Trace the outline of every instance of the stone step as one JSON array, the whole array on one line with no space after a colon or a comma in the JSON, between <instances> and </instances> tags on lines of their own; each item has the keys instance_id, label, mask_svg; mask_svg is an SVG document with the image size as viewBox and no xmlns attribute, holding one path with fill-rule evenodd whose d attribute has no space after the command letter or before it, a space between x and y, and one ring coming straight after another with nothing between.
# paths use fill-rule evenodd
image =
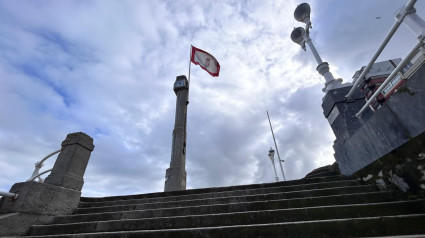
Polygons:
<instances>
[{"instance_id":1,"label":"stone step","mask_svg":"<svg viewBox=\"0 0 425 238\"><path fill-rule=\"evenodd\" d=\"M331 166L329 165L327 166L326 166L314 169L314 170L307 174L307 175L310 174L318 172L330 171Z\"/></svg>"},{"instance_id":2,"label":"stone step","mask_svg":"<svg viewBox=\"0 0 425 238\"><path fill-rule=\"evenodd\" d=\"M305 178L312 178L321 177L331 176L335 176L339 175L335 172L331 171L314 171L314 172L306 176Z\"/></svg>"},{"instance_id":3,"label":"stone step","mask_svg":"<svg viewBox=\"0 0 425 238\"><path fill-rule=\"evenodd\" d=\"M379 192L357 193L352 193L336 195L316 197L306 197L291 199L274 200L266 201L247 202L224 204L208 205L155 209L137 210L137 204L127 211L98 213L90 214L79 214L64 216L59 216L55 218L54 223L59 224L95 221L101 221L125 219L135 219L160 217L183 216L208 214L229 213L252 211L270 210L307 207L325 206L372 203L394 201L399 199L398 193L390 191L381 191Z\"/></svg>"},{"instance_id":4,"label":"stone step","mask_svg":"<svg viewBox=\"0 0 425 238\"><path fill-rule=\"evenodd\" d=\"M265 194L287 192L294 191L311 190L329 188L338 187L355 186L361 183L357 180L343 180L339 181L335 181L316 183L295 185L283 186L264 188L241 190L214 192L194 194L187 195L173 196L152 198L134 199L120 200L97 202L79 202L79 208L102 207L109 206L124 205L135 204L168 202L181 201L185 200L208 199L214 198L233 197L237 197L251 195L261 195Z\"/></svg>"},{"instance_id":5,"label":"stone step","mask_svg":"<svg viewBox=\"0 0 425 238\"><path fill-rule=\"evenodd\" d=\"M414 200L412 201L401 201L381 203L363 204L340 205L300 208L283 209L258 211L218 214L187 216L166 217L160 218L133 219L126 219L109 221L77 223L57 225L37 225L32 227L30 233L32 235L69 234L120 231L151 230L186 228L211 227L277 223L301 221L324 220L350 218L403 215L421 213L425 213L425 200Z\"/></svg>"},{"instance_id":6,"label":"stone step","mask_svg":"<svg viewBox=\"0 0 425 238\"><path fill-rule=\"evenodd\" d=\"M169 202L145 203L138 203L131 200L127 205L117 205L98 207L78 208L74 214L102 213L107 212L154 209L178 207L209 205L233 203L263 201L287 199L306 197L316 197L340 194L361 193L376 191L379 189L374 185L361 185L359 186L353 186L339 187L299 191L263 194L255 195L223 197L204 198L198 199Z\"/></svg>"},{"instance_id":7,"label":"stone step","mask_svg":"<svg viewBox=\"0 0 425 238\"><path fill-rule=\"evenodd\" d=\"M397 235L391 236L393 235L389 236L374 236L373 238L424 238L425 236L425 234L417 234L413 235ZM367 237L357 237L360 238L371 238L373 237L369 236Z\"/></svg>"},{"instance_id":8,"label":"stone step","mask_svg":"<svg viewBox=\"0 0 425 238\"><path fill-rule=\"evenodd\" d=\"M282 186L288 186L306 184L326 182L332 181L347 180L348 178L339 174L338 176L331 176L315 178L306 178L298 180L294 180L281 182L258 184L246 185L242 185L226 187L218 187L197 189L193 189L181 191L161 192L144 194L121 196L103 197L99 198L87 197L81 197L81 202L101 202L105 201L126 200L132 199L155 198L164 197L185 195L189 195L203 193L210 193L226 191L241 190L256 189L273 187Z\"/></svg>"},{"instance_id":9,"label":"stone step","mask_svg":"<svg viewBox=\"0 0 425 238\"><path fill-rule=\"evenodd\" d=\"M88 238L95 237L128 237L167 238L171 237L176 238L206 237L237 238L288 237L344 237L379 236L400 235L425 234L425 228L424 224L425 218L425 214L414 214L412 215L380 216L374 217L350 218L338 219L320 220L297 222L286 222L266 224L241 225L229 226L206 227L173 229L120 231L114 232L85 233L72 235L70 234L47 236L47 235L29 237L84 237Z\"/></svg>"},{"instance_id":10,"label":"stone step","mask_svg":"<svg viewBox=\"0 0 425 238\"><path fill-rule=\"evenodd\" d=\"M336 171L336 167L334 167L330 165L326 166L325 166L318 168L317 168L308 173L307 173L305 177L308 177L310 175L323 172L330 171Z\"/></svg>"}]
</instances>

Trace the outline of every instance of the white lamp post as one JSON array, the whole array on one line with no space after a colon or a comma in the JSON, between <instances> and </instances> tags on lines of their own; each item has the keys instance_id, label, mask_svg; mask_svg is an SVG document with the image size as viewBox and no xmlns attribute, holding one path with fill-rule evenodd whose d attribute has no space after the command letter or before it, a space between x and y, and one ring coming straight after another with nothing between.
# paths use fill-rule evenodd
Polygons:
<instances>
[{"instance_id":1,"label":"white lamp post","mask_svg":"<svg viewBox=\"0 0 425 238\"><path fill-rule=\"evenodd\" d=\"M309 4L305 3L301 3L303 4L298 5L294 13L294 17L297 21L302 22L306 24L305 29L301 27L294 28L291 34L291 40L296 43L300 45L302 49L306 50L305 44L307 43L309 46L318 64L316 70L324 77L326 81L325 86L322 91L326 92L331 89L340 87L342 79L335 79L332 74L329 70L329 65L327 62L323 62L320 56L315 48L309 35L309 30L312 26L310 19L310 14L311 10Z\"/></svg>"},{"instance_id":2,"label":"white lamp post","mask_svg":"<svg viewBox=\"0 0 425 238\"><path fill-rule=\"evenodd\" d=\"M275 166L274 159L274 153L275 151L271 148L270 147L269 153L268 155L272 163L274 169L275 175L275 179L277 183L279 180L279 178L278 178Z\"/></svg>"}]
</instances>

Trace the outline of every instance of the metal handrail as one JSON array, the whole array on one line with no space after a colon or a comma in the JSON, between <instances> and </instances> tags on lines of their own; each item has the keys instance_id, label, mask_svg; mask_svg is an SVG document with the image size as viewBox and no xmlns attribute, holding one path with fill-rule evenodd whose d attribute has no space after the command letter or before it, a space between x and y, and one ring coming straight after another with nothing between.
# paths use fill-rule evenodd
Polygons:
<instances>
[{"instance_id":1,"label":"metal handrail","mask_svg":"<svg viewBox=\"0 0 425 238\"><path fill-rule=\"evenodd\" d=\"M415 54L418 49L424 44L421 39L415 46L408 54L398 65L387 78L380 86L376 91L368 100L366 103L355 116L359 118L361 117L361 115L375 98L381 93L384 89L399 72L409 61Z\"/></svg>"},{"instance_id":2,"label":"metal handrail","mask_svg":"<svg viewBox=\"0 0 425 238\"><path fill-rule=\"evenodd\" d=\"M352 87L349 92L345 97L348 100L350 100L352 95L364 77L369 71L372 66L394 34L403 21L405 17L409 12L410 9L412 9L417 0L410 0L404 7L404 13L397 19L385 38L374 55L369 63L363 71L359 77L357 77Z\"/></svg>"},{"instance_id":3,"label":"metal handrail","mask_svg":"<svg viewBox=\"0 0 425 238\"><path fill-rule=\"evenodd\" d=\"M40 175L41 175L50 171L52 170L47 170L41 173L39 172L42 166L43 166L43 162L45 161L52 156L60 152L62 150L60 149L49 154L40 161L35 164L35 168L31 176L27 181L32 181L36 178L39 178L39 181L42 182L42 178L41 180Z\"/></svg>"},{"instance_id":4,"label":"metal handrail","mask_svg":"<svg viewBox=\"0 0 425 238\"><path fill-rule=\"evenodd\" d=\"M10 198L15 199L19 196L18 195L17 193L13 193L5 192L0 191L0 196L7 197L12 197Z\"/></svg>"},{"instance_id":5,"label":"metal handrail","mask_svg":"<svg viewBox=\"0 0 425 238\"><path fill-rule=\"evenodd\" d=\"M45 171L44 171L38 174L31 177L31 178L27 180L27 182L32 181L34 181L34 179L39 178L40 182L44 182L42 181L44 180L39 177L44 174L52 171L52 169L50 169Z\"/></svg>"},{"instance_id":6,"label":"metal handrail","mask_svg":"<svg viewBox=\"0 0 425 238\"><path fill-rule=\"evenodd\" d=\"M32 181L34 181L34 179L38 178L40 182L44 182L42 181L44 180L39 177L44 174L52 171L52 169L47 170L40 173L39 172L40 168L43 166L43 162L45 161L52 156L60 152L62 150L60 149L58 150L53 152L49 154L40 161L35 164L35 168L32 175L31 175L30 179L27 180L27 182ZM18 195L17 193L13 193L0 191L0 196L9 197L10 197L13 199L17 199Z\"/></svg>"},{"instance_id":7,"label":"metal handrail","mask_svg":"<svg viewBox=\"0 0 425 238\"><path fill-rule=\"evenodd\" d=\"M348 100L350 100L352 95L353 94L355 90L362 81L364 77L369 71L372 66L381 53L400 25L401 23L400 21L396 21L384 40L379 47L377 51L369 63L363 71L360 76L356 78L356 80L354 84L347 95L344 97Z\"/></svg>"}]
</instances>

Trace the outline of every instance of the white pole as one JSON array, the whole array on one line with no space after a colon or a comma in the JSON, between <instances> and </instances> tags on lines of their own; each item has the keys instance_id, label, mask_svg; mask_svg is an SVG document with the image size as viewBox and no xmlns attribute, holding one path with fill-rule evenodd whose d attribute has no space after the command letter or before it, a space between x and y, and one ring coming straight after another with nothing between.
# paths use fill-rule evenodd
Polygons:
<instances>
[{"instance_id":1,"label":"white pole","mask_svg":"<svg viewBox=\"0 0 425 238\"><path fill-rule=\"evenodd\" d=\"M186 103L189 104L189 97L190 89L189 91L190 87L190 82L191 66L191 59L192 49L192 45L190 46L190 50L189 65L188 80L188 98Z\"/></svg>"},{"instance_id":2,"label":"white pole","mask_svg":"<svg viewBox=\"0 0 425 238\"><path fill-rule=\"evenodd\" d=\"M278 178L275 166L274 159L270 161L272 162L275 174L275 179L277 183L279 180L279 178Z\"/></svg>"},{"instance_id":3,"label":"white pole","mask_svg":"<svg viewBox=\"0 0 425 238\"><path fill-rule=\"evenodd\" d=\"M188 84L190 84L190 80L191 66L191 62L192 50L192 46L191 44L190 50L189 65L189 69L188 80Z\"/></svg>"},{"instance_id":4,"label":"white pole","mask_svg":"<svg viewBox=\"0 0 425 238\"><path fill-rule=\"evenodd\" d=\"M402 22L396 21L389 32L386 37L377 50L372 58L369 63L358 78L356 78L356 80L354 84L349 92L345 97L345 98L350 99L355 90L362 81L364 77L369 71L372 66L383 50L398 28Z\"/></svg>"},{"instance_id":5,"label":"white pole","mask_svg":"<svg viewBox=\"0 0 425 238\"><path fill-rule=\"evenodd\" d=\"M279 176L278 178L277 174L274 161L274 150L270 147L269 153L268 155L271 162L273 166L275 174L275 179L277 183L279 180Z\"/></svg>"},{"instance_id":6,"label":"white pole","mask_svg":"<svg viewBox=\"0 0 425 238\"><path fill-rule=\"evenodd\" d=\"M281 172L283 176L284 181L286 181L286 180L283 168L282 163L282 159L281 161L279 157L279 162L281 170Z\"/></svg>"},{"instance_id":7,"label":"white pole","mask_svg":"<svg viewBox=\"0 0 425 238\"><path fill-rule=\"evenodd\" d=\"M311 40L311 39L307 34L306 32L306 39L307 37L306 43L309 45L310 49L312 52L317 62L317 64L319 64L323 63L323 62L315 47L314 46L314 45Z\"/></svg>"},{"instance_id":8,"label":"white pole","mask_svg":"<svg viewBox=\"0 0 425 238\"><path fill-rule=\"evenodd\" d=\"M267 110L267 114L271 130L275 146L277 154L278 154L278 158L280 163L279 163L280 165L283 178L283 181L286 181L285 175L283 169L281 162L282 162L280 156L277 145L274 134L271 123L268 111Z\"/></svg>"},{"instance_id":9,"label":"white pole","mask_svg":"<svg viewBox=\"0 0 425 238\"><path fill-rule=\"evenodd\" d=\"M338 79L337 81L329 70L329 65L327 62L323 62L313 43L312 42L311 38L309 36L309 26L307 25L303 35L304 41L308 44L310 49L318 64L317 68L315 69L325 78L325 82L326 81L324 90L328 90L336 87L341 83L342 79Z\"/></svg>"}]
</instances>

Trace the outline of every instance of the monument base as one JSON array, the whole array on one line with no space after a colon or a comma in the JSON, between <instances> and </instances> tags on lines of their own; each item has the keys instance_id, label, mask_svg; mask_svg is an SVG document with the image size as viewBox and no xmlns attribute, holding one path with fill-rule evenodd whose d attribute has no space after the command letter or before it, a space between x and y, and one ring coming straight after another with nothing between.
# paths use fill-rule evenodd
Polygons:
<instances>
[{"instance_id":1,"label":"monument base","mask_svg":"<svg viewBox=\"0 0 425 238\"><path fill-rule=\"evenodd\" d=\"M10 190L11 193L18 193L18 199L14 200L10 198L3 197L0 201L0 214L5 213L27 213L47 215L65 215L70 214L77 208L82 192L62 187L33 181L29 182L15 183Z\"/></svg>"},{"instance_id":2,"label":"monument base","mask_svg":"<svg viewBox=\"0 0 425 238\"><path fill-rule=\"evenodd\" d=\"M186 172L180 167L171 167L166 170L166 178L165 187L164 192L171 191L175 191L186 190Z\"/></svg>"}]
</instances>

